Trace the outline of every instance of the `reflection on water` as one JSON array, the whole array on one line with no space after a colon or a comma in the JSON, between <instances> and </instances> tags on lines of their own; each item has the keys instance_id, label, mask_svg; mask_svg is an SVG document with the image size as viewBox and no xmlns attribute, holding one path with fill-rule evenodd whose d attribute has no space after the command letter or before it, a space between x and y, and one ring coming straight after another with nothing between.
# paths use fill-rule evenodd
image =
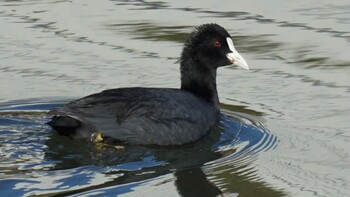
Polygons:
<instances>
[{"instance_id":1,"label":"reflection on water","mask_svg":"<svg viewBox=\"0 0 350 197\"><path fill-rule=\"evenodd\" d=\"M154 41L168 41L182 43L187 39L188 33L183 31L185 29L190 29L193 27L187 26L158 26L157 24L145 23L138 23L134 24L126 23L128 24L123 24L117 23L119 24L111 24L107 25L107 29L114 31L116 31L119 33L130 34L134 35L133 39L149 40Z\"/></svg>"},{"instance_id":2,"label":"reflection on water","mask_svg":"<svg viewBox=\"0 0 350 197\"><path fill-rule=\"evenodd\" d=\"M280 196L282 193L266 186L265 182L257 181L253 175L254 171L250 164L259 153L276 147L277 139L266 130L260 122L239 115L232 111L231 114L223 114L219 126L207 136L196 143L177 147L154 147L132 146L119 150L109 147L95 145L83 140L75 140L52 133L50 129L44 124L48 119L45 112L58 104L42 103L34 103L28 104L4 105L0 110L1 117L0 121L3 127L0 131L4 137L1 144L1 156L5 159L1 161L1 171L4 176L0 182L7 187L5 193L9 195L40 194L52 194L69 195L82 193L106 195L110 192L119 194L125 192L126 184L129 192L133 187L138 187L140 183L144 184L156 177L168 175L172 176L169 181L173 181L179 194L185 196L201 196L205 195L216 196L222 193L224 187L226 193L250 194L246 191L262 192L272 196ZM227 171L234 174L241 186L236 185L231 188L231 181L223 183L220 177L224 176ZM246 110L240 106L230 106L231 109L238 108L241 114L252 117L260 113ZM209 181L206 174L214 173ZM45 181L49 176L50 180Z\"/></svg>"},{"instance_id":3,"label":"reflection on water","mask_svg":"<svg viewBox=\"0 0 350 197\"><path fill-rule=\"evenodd\" d=\"M348 196L349 190L350 157L349 146L350 88L349 79L350 69L349 48L350 28L349 2L340 0L332 1L249 1L174 1L74 0L31 0L27 1L7 0L0 4L0 158L0 187L3 195L15 196L40 194L71 195L112 195L119 194L139 196L173 196L216 195L221 192L235 196L284 196ZM179 148L131 147L121 150L95 146L83 141L78 142L53 134L44 123L50 118L44 114L47 110L76 98L109 88L137 86L156 87L179 87L178 59L185 39L194 26L215 21L229 30L238 51L247 59L252 70L247 72L227 67L218 70L218 89L223 113L220 124L212 134L197 143Z\"/></svg>"}]
</instances>

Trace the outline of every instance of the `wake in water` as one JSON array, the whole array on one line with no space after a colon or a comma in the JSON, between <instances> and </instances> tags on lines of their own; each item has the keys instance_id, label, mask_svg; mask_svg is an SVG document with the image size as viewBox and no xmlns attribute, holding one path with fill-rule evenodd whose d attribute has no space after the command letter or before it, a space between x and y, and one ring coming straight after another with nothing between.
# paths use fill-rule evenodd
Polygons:
<instances>
[{"instance_id":1,"label":"wake in water","mask_svg":"<svg viewBox=\"0 0 350 197\"><path fill-rule=\"evenodd\" d=\"M277 138L270 133L257 118L249 114L234 112L224 112L221 116L220 122L209 135L195 143L177 147L130 146L122 150L118 150L108 147L100 147L85 140L75 140L53 133L45 123L49 117L45 115L48 110L63 103L60 102L47 103L39 101L23 102L16 101L11 103L5 103L0 108L1 160L0 164L3 177L0 181L1 185L5 186L4 193L9 195L58 194L73 195L98 193L104 195L111 193L126 193L132 191L136 187L164 179L168 182L174 182L179 193L195 195L210 194L217 195L223 192L216 185L209 180L206 174L210 174L224 168L239 171L247 169L257 155L277 146ZM197 182L198 189L186 188L189 182ZM239 178L248 182L244 176ZM176 177L176 181L168 176Z\"/></svg>"}]
</instances>

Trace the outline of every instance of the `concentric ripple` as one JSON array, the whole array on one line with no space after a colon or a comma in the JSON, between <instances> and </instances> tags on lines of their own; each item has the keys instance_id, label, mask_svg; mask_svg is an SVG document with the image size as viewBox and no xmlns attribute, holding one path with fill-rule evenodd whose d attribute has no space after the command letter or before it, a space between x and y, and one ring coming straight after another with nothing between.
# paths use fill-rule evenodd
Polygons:
<instances>
[{"instance_id":1,"label":"concentric ripple","mask_svg":"<svg viewBox=\"0 0 350 197\"><path fill-rule=\"evenodd\" d=\"M277 138L273 135L264 127L263 123L259 122L251 117L245 116L241 113L230 112L229 114L223 114L221 118L221 124L224 129L219 141L217 145L217 151L224 152L231 149L235 149L235 152L225 156L208 164L212 164L223 165L228 162L232 162L233 159L237 165L238 162L248 162L255 157L259 153L276 147L277 143Z\"/></svg>"},{"instance_id":2,"label":"concentric ripple","mask_svg":"<svg viewBox=\"0 0 350 197\"><path fill-rule=\"evenodd\" d=\"M247 180L254 179L254 170L250 165L260 153L276 147L278 141L254 115L240 112L224 111L219 124L209 135L195 143L178 147L127 147L121 151L113 148L99 147L84 140L74 140L54 134L49 127L44 124L49 118L46 114L48 110L61 104L63 102L43 102L39 100L32 101L14 101L0 105L0 134L1 138L0 145L0 182L4 194L17 196L57 194L62 195L101 195L109 193L128 193L136 187L166 178L165 182L173 182L179 191L185 190L181 180L187 180L191 177L195 177L196 182L202 180L208 191L216 195L220 190L209 182L225 185L221 183L220 172L227 171L232 171ZM176 180L170 177L168 175L175 176Z\"/></svg>"}]
</instances>

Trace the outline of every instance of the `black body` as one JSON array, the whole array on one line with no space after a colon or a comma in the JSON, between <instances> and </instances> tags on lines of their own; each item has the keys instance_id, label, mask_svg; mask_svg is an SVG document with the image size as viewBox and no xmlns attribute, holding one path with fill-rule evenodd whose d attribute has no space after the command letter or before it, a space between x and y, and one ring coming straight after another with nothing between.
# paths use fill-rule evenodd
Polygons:
<instances>
[{"instance_id":1,"label":"black body","mask_svg":"<svg viewBox=\"0 0 350 197\"><path fill-rule=\"evenodd\" d=\"M93 133L99 132L118 143L146 145L178 145L193 142L199 139L208 133L218 120L219 116L219 101L216 86L216 70L218 67L230 64L226 56L230 51L226 41L226 37L230 37L226 30L215 24L208 24L197 27L190 35L186 42L182 53L180 62L181 80L181 89L147 88L124 88L107 90L100 93L94 94L72 102L64 106L53 109L49 113L54 115L52 119L48 124L61 134L66 136L90 138ZM214 45L212 44L219 41L220 45Z\"/></svg>"}]
</instances>

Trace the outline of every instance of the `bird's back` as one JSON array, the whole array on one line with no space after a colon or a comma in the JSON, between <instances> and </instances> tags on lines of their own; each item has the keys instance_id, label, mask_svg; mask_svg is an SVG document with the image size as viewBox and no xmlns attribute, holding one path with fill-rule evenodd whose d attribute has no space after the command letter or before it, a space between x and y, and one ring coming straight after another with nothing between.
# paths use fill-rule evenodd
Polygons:
<instances>
[{"instance_id":1,"label":"bird's back","mask_svg":"<svg viewBox=\"0 0 350 197\"><path fill-rule=\"evenodd\" d=\"M147 145L151 144L162 145L177 145L195 141L204 136L217 121L219 111L211 104L201 99L186 91L177 89L139 88L122 88L107 90L100 93L91 95L75 101L61 107L54 109L49 113L55 115L56 119L64 117L72 118L78 121L66 121L66 129L73 126L69 124L74 124L73 128L77 127L75 136L89 137L94 132L100 132L104 135L128 144L138 144Z\"/></svg>"}]
</instances>

